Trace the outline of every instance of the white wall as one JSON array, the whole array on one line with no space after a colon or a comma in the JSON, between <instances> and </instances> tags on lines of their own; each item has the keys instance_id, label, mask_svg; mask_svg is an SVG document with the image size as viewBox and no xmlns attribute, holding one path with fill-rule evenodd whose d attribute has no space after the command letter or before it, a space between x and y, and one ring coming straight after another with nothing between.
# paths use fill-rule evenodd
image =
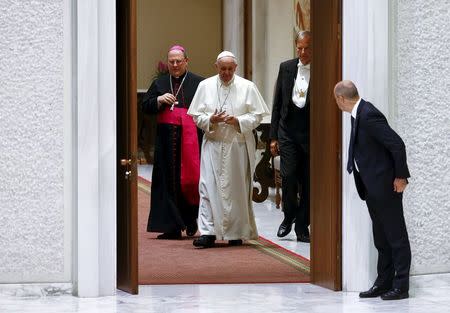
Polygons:
<instances>
[{"instance_id":1,"label":"white wall","mask_svg":"<svg viewBox=\"0 0 450 313\"><path fill-rule=\"evenodd\" d=\"M74 212L75 236L75 266L73 279L75 286L74 290L77 295L83 297L92 297L115 294L116 284L116 38L115 34L116 22L116 13L115 2L84 0L77 2L73 9L75 18L74 23L76 43L74 49L76 56L74 74L76 81L74 88L76 94L73 115L75 126L74 162L75 166L74 176L75 184L74 196L76 205Z\"/></svg>"},{"instance_id":2,"label":"white wall","mask_svg":"<svg viewBox=\"0 0 450 313\"><path fill-rule=\"evenodd\" d=\"M0 0L0 79L2 87L0 94L0 191L1 214L0 221L0 283L16 283L10 289L18 288L16 294L42 295L55 292L66 293L71 291L80 296L113 295L116 289L116 132L116 77L115 6L113 2L84 0L75 2L71 0L49 1L12 1ZM30 288L19 283L40 283Z\"/></svg>"},{"instance_id":3,"label":"white wall","mask_svg":"<svg viewBox=\"0 0 450 313\"><path fill-rule=\"evenodd\" d=\"M370 0L366 1L344 0L343 15L343 78L354 80L363 98L372 102L387 116L391 125L405 141L411 178L410 183L404 195L404 211L412 249L412 262L411 275L428 274L450 272L450 204L448 193L450 182L449 164L450 128L448 93L450 86L449 66L450 62L450 3L441 1L406 1ZM361 290L367 288L376 276L376 251L373 246L371 224L365 204L358 199L352 177L344 172L343 179L343 286L345 290ZM350 130L349 115L344 113L343 132L343 146L347 148ZM345 150L343 169L347 158Z\"/></svg>"},{"instance_id":4,"label":"white wall","mask_svg":"<svg viewBox=\"0 0 450 313\"><path fill-rule=\"evenodd\" d=\"M0 203L1 207L0 228L0 283L41 282L67 282L71 280L71 236L70 201L65 203L64 165L65 157L65 132L64 63L64 1L10 1L0 0L0 80L1 84L0 97Z\"/></svg>"},{"instance_id":5,"label":"white wall","mask_svg":"<svg viewBox=\"0 0 450 313\"><path fill-rule=\"evenodd\" d=\"M267 15L269 14L267 0L255 0L252 6L252 76L252 80L256 85L267 104L271 106L271 102L267 97L265 88L266 84L266 78L267 38L267 30L269 27L267 19Z\"/></svg>"},{"instance_id":6,"label":"white wall","mask_svg":"<svg viewBox=\"0 0 450 313\"><path fill-rule=\"evenodd\" d=\"M267 1L267 24L271 27L267 27L266 48L266 58L265 62L266 70L266 84L265 89L266 101L270 103L269 107L272 108L273 94L275 85L278 74L279 66L281 62L294 58L294 39L293 12L293 1L289 0L283 0L279 1Z\"/></svg>"},{"instance_id":7,"label":"white wall","mask_svg":"<svg viewBox=\"0 0 450 313\"><path fill-rule=\"evenodd\" d=\"M450 104L449 100L450 82L450 2L438 0L427 1L412 0L408 1L399 1L392 12L395 38L393 49L393 81L395 88L393 112L396 122L396 127L406 144L409 168L412 176L404 200L405 213L412 249L412 274L422 274L450 272L450 199L449 195L450 179Z\"/></svg>"},{"instance_id":8,"label":"white wall","mask_svg":"<svg viewBox=\"0 0 450 313\"><path fill-rule=\"evenodd\" d=\"M349 79L355 82L362 97L369 101L386 114L389 110L389 45L388 0L370 0L366 1L354 0L343 0L343 79ZM376 263L377 255L373 242L370 217L365 203L359 199L354 182L353 176L343 171L343 203L342 207L343 239L342 253L343 257L343 289L348 291L365 290L372 285L376 277ZM350 117L349 113L343 113L343 160L342 169L346 168L348 146L350 130Z\"/></svg>"},{"instance_id":9,"label":"white wall","mask_svg":"<svg viewBox=\"0 0 450 313\"><path fill-rule=\"evenodd\" d=\"M273 94L280 63L287 60L294 58L294 31L293 8L293 1L289 0L279 0L275 1L265 0L255 0L253 4L253 71L253 80L257 86L263 97L270 109L272 108ZM264 119L264 122L270 123L270 116Z\"/></svg>"}]
</instances>

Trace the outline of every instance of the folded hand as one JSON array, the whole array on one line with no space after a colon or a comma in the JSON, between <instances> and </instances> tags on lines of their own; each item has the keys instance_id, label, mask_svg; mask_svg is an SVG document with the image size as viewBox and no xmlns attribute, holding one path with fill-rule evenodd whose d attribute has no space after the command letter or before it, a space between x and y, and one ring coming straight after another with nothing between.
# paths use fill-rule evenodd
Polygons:
<instances>
[{"instance_id":1,"label":"folded hand","mask_svg":"<svg viewBox=\"0 0 450 313\"><path fill-rule=\"evenodd\" d=\"M275 156L279 155L279 149L278 140L271 140L270 147L270 151L272 155L272 156L276 157Z\"/></svg>"},{"instance_id":2,"label":"folded hand","mask_svg":"<svg viewBox=\"0 0 450 313\"><path fill-rule=\"evenodd\" d=\"M210 118L210 122L214 124L217 123L221 122L225 122L225 120L229 117L226 112L227 111L218 112L217 108L214 113Z\"/></svg>"},{"instance_id":3,"label":"folded hand","mask_svg":"<svg viewBox=\"0 0 450 313\"><path fill-rule=\"evenodd\" d=\"M174 95L170 93L166 93L162 95L157 97L157 101L160 103L171 105L176 101L176 99Z\"/></svg>"},{"instance_id":4,"label":"folded hand","mask_svg":"<svg viewBox=\"0 0 450 313\"><path fill-rule=\"evenodd\" d=\"M235 126L239 126L239 121L236 117L229 115L224 119L224 121L225 123L231 125Z\"/></svg>"}]
</instances>

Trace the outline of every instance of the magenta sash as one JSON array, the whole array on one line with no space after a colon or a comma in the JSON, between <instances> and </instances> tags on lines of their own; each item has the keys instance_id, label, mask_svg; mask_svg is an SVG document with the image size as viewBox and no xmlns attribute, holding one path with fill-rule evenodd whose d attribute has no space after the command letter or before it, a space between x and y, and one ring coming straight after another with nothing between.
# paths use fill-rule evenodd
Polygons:
<instances>
[{"instance_id":1,"label":"magenta sash","mask_svg":"<svg viewBox=\"0 0 450 313\"><path fill-rule=\"evenodd\" d=\"M177 125L181 126L181 190L184 197L189 204L194 205L199 205L199 194L198 187L200 172L200 167L199 146L197 132L197 128L191 116L187 115L187 108L174 108L172 112L167 106L163 111L159 112L157 119L158 123Z\"/></svg>"}]
</instances>

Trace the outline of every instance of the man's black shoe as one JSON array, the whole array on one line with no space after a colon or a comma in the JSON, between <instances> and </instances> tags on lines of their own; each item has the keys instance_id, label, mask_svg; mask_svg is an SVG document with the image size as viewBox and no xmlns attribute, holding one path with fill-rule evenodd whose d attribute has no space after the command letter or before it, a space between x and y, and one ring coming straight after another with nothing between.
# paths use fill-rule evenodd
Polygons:
<instances>
[{"instance_id":1,"label":"man's black shoe","mask_svg":"<svg viewBox=\"0 0 450 313\"><path fill-rule=\"evenodd\" d=\"M280 225L277 234L278 237L284 237L289 234L292 228L292 225L295 221L295 219L291 221L287 221L285 218L281 224Z\"/></svg>"},{"instance_id":2,"label":"man's black shoe","mask_svg":"<svg viewBox=\"0 0 450 313\"><path fill-rule=\"evenodd\" d=\"M157 236L157 239L177 240L183 239L182 238L181 231L176 231L174 232L170 232L161 234Z\"/></svg>"},{"instance_id":3,"label":"man's black shoe","mask_svg":"<svg viewBox=\"0 0 450 313\"><path fill-rule=\"evenodd\" d=\"M364 292L361 292L359 295L360 298L372 298L380 296L386 293L391 288L385 288L374 285L373 287L372 287L368 290Z\"/></svg>"},{"instance_id":4,"label":"man's black shoe","mask_svg":"<svg viewBox=\"0 0 450 313\"><path fill-rule=\"evenodd\" d=\"M243 244L243 241L240 239L236 240L229 240L228 243L230 246L239 246Z\"/></svg>"},{"instance_id":5,"label":"man's black shoe","mask_svg":"<svg viewBox=\"0 0 450 313\"><path fill-rule=\"evenodd\" d=\"M198 229L197 223L195 221L194 224L188 225L187 226L186 231L186 235L191 237L195 235Z\"/></svg>"},{"instance_id":6,"label":"man's black shoe","mask_svg":"<svg viewBox=\"0 0 450 313\"><path fill-rule=\"evenodd\" d=\"M393 289L381 295L381 299L384 300L397 300L409 298L409 295L408 290L403 290L396 288Z\"/></svg>"},{"instance_id":7,"label":"man's black shoe","mask_svg":"<svg viewBox=\"0 0 450 313\"><path fill-rule=\"evenodd\" d=\"M197 247L209 248L214 246L216 238L216 236L212 235L201 235L199 238L194 240L193 243L194 246Z\"/></svg>"},{"instance_id":8,"label":"man's black shoe","mask_svg":"<svg viewBox=\"0 0 450 313\"><path fill-rule=\"evenodd\" d=\"M300 242L310 243L310 238L309 234L302 234L297 236L297 241Z\"/></svg>"}]
</instances>

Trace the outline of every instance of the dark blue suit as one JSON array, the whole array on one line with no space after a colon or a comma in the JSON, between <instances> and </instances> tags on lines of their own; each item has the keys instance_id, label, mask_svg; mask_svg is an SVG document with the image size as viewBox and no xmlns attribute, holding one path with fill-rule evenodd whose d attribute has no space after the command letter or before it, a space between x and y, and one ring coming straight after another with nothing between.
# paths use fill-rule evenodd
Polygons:
<instances>
[{"instance_id":1,"label":"dark blue suit","mask_svg":"<svg viewBox=\"0 0 450 313\"><path fill-rule=\"evenodd\" d=\"M401 138L389 125L384 115L370 103L361 99L355 120L352 124L352 132L349 150L349 160L347 168L349 172L353 171L357 189L361 199L366 201L373 226L374 243L378 251L378 260L377 269L378 275L375 285L380 286L398 288L405 290L409 290L409 274L411 259L411 251L403 213L402 198L403 193L398 193L393 190L393 183L395 178L407 178L411 176L407 167L405 145Z\"/></svg>"}]
</instances>

